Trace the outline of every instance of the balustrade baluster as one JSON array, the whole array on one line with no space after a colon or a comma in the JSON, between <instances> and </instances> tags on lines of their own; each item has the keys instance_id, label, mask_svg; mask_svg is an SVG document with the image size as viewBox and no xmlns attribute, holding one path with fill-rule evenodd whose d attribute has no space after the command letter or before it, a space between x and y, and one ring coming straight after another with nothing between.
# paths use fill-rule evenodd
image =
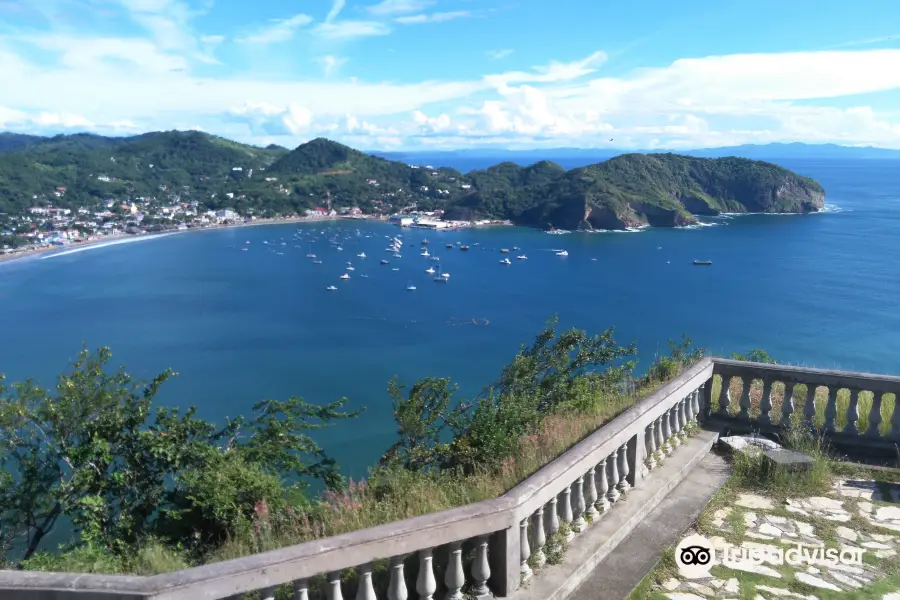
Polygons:
<instances>
[{"instance_id":1,"label":"balustrade baluster","mask_svg":"<svg viewBox=\"0 0 900 600\"><path fill-rule=\"evenodd\" d=\"M463 596L461 590L465 582L465 578L462 561L462 542L459 541L449 544L449 553L448 564L444 579L444 582L448 590L444 600L462 600ZM374 598L366 600L376 600Z\"/></svg>"},{"instance_id":2,"label":"balustrade baluster","mask_svg":"<svg viewBox=\"0 0 900 600\"><path fill-rule=\"evenodd\" d=\"M694 422L698 422L700 418L701 404L701 397L705 388L705 383L693 393L691 397L691 407L690 420Z\"/></svg>"},{"instance_id":3,"label":"balustrade baluster","mask_svg":"<svg viewBox=\"0 0 900 600\"><path fill-rule=\"evenodd\" d=\"M595 477L595 468L591 467L585 475L585 488L586 516L590 518L591 522L595 522L599 515L600 514L596 507L598 496Z\"/></svg>"},{"instance_id":4,"label":"balustrade baluster","mask_svg":"<svg viewBox=\"0 0 900 600\"><path fill-rule=\"evenodd\" d=\"M689 416L691 395L689 395L682 399L679 404L679 433L682 437L686 437L686 428L689 422Z\"/></svg>"},{"instance_id":5,"label":"balustrade baluster","mask_svg":"<svg viewBox=\"0 0 900 600\"><path fill-rule=\"evenodd\" d=\"M433 547L419 551L419 570L416 585L416 590L420 600L432 600L437 587L433 569Z\"/></svg>"},{"instance_id":6,"label":"balustrade baluster","mask_svg":"<svg viewBox=\"0 0 900 600\"><path fill-rule=\"evenodd\" d=\"M825 412L825 420L823 430L827 433L832 433L836 431L835 421L837 413L837 399L838 387L828 387L828 397Z\"/></svg>"},{"instance_id":7,"label":"balustrade baluster","mask_svg":"<svg viewBox=\"0 0 900 600\"><path fill-rule=\"evenodd\" d=\"M308 600L308 580L304 579L302 580L298 580L293 582L293 600ZM391 600L405 600L405 598L401 599L388 599Z\"/></svg>"},{"instance_id":8,"label":"balustrade baluster","mask_svg":"<svg viewBox=\"0 0 900 600\"><path fill-rule=\"evenodd\" d=\"M376 600L376 597L372 580L372 575L373 565L370 563L357 567L358 579L358 586L355 600Z\"/></svg>"},{"instance_id":9,"label":"balustrade baluster","mask_svg":"<svg viewBox=\"0 0 900 600\"><path fill-rule=\"evenodd\" d=\"M788 427L791 425L792 417L794 410L794 404L793 395L795 387L795 383L785 383L784 398L783 397L781 417L779 423L783 427Z\"/></svg>"},{"instance_id":10,"label":"balustrade baluster","mask_svg":"<svg viewBox=\"0 0 900 600\"><path fill-rule=\"evenodd\" d=\"M327 587L326 594L327 600L343 600L341 585L341 572L339 571L328 573L327 578Z\"/></svg>"},{"instance_id":11,"label":"balustrade baluster","mask_svg":"<svg viewBox=\"0 0 900 600\"><path fill-rule=\"evenodd\" d=\"M546 527L547 535L552 536L559 531L558 499L558 498L554 496L548 503L545 513L547 522Z\"/></svg>"},{"instance_id":12,"label":"balustrade baluster","mask_svg":"<svg viewBox=\"0 0 900 600\"><path fill-rule=\"evenodd\" d=\"M732 380L732 376L722 376L720 393L718 399L718 415L725 417L729 416L729 412L731 401L731 396L730 391Z\"/></svg>"},{"instance_id":13,"label":"balustrade baluster","mask_svg":"<svg viewBox=\"0 0 900 600\"><path fill-rule=\"evenodd\" d=\"M843 433L851 435L858 435L859 431L858 432L857 422L859 418L858 409L859 398L860 390L856 389L852 389L850 392L850 397L848 406L845 413L846 424L843 429Z\"/></svg>"},{"instance_id":14,"label":"balustrade baluster","mask_svg":"<svg viewBox=\"0 0 900 600\"><path fill-rule=\"evenodd\" d=\"M405 578L404 565L405 555L390 558L390 577L387 595L387 600L407 600L408 596L407 584Z\"/></svg>"},{"instance_id":15,"label":"balustrade baluster","mask_svg":"<svg viewBox=\"0 0 900 600\"><path fill-rule=\"evenodd\" d=\"M617 452L613 451L607 459L609 474L609 489L607 494L607 498L611 505L616 503L620 495L617 486L619 479L617 463Z\"/></svg>"},{"instance_id":16,"label":"balustrade baluster","mask_svg":"<svg viewBox=\"0 0 900 600\"><path fill-rule=\"evenodd\" d=\"M487 585L491 573L488 554L489 548L488 544L489 536L486 535L477 537L475 550L476 552L471 571L474 582L472 593L479 600L484 600L493 597Z\"/></svg>"},{"instance_id":17,"label":"balustrade baluster","mask_svg":"<svg viewBox=\"0 0 900 600\"><path fill-rule=\"evenodd\" d=\"M627 443L619 448L618 453L618 461L619 477L620 479L617 486L618 490L623 493L629 490L631 487L627 479L630 472L627 456Z\"/></svg>"},{"instance_id":18,"label":"balustrade baluster","mask_svg":"<svg viewBox=\"0 0 900 600\"><path fill-rule=\"evenodd\" d=\"M900 437L900 390L894 392L894 408L892 414L890 436L893 437Z\"/></svg>"},{"instance_id":19,"label":"balustrade baluster","mask_svg":"<svg viewBox=\"0 0 900 600\"><path fill-rule=\"evenodd\" d=\"M532 575L532 571L528 563L531 553L528 537L528 519L526 518L520 522L520 565L521 581L527 581Z\"/></svg>"},{"instance_id":20,"label":"balustrade baluster","mask_svg":"<svg viewBox=\"0 0 900 600\"><path fill-rule=\"evenodd\" d=\"M260 600L275 600L277 588L276 586L272 586L264 589L260 591Z\"/></svg>"},{"instance_id":21,"label":"balustrade baluster","mask_svg":"<svg viewBox=\"0 0 900 600\"><path fill-rule=\"evenodd\" d=\"M609 487L607 473L607 459L603 458L599 463L595 470L595 478L599 476L598 498L599 510L601 516L609 510L610 506L608 498Z\"/></svg>"},{"instance_id":22,"label":"balustrade baluster","mask_svg":"<svg viewBox=\"0 0 900 600\"><path fill-rule=\"evenodd\" d=\"M769 425L772 423L770 414L773 406L771 395L772 391L772 381L767 376L763 382L763 390L760 402L760 415L758 419L759 423L763 425Z\"/></svg>"},{"instance_id":23,"label":"balustrade baluster","mask_svg":"<svg viewBox=\"0 0 900 600\"><path fill-rule=\"evenodd\" d=\"M882 421L881 411L885 393L879 393L873 392L873 404L868 416L869 425L866 431L866 436L876 437L880 437L880 425Z\"/></svg>"},{"instance_id":24,"label":"balustrade baluster","mask_svg":"<svg viewBox=\"0 0 900 600\"><path fill-rule=\"evenodd\" d=\"M674 451L680 444L680 440L678 437L679 425L677 419L677 404L671 407L667 412L670 431L669 447Z\"/></svg>"},{"instance_id":25,"label":"balustrade baluster","mask_svg":"<svg viewBox=\"0 0 900 600\"><path fill-rule=\"evenodd\" d=\"M655 438L655 422L651 422L647 427L645 431L645 441L647 458L646 459L648 470L652 471L657 466L654 454L656 453Z\"/></svg>"},{"instance_id":26,"label":"balustrade baluster","mask_svg":"<svg viewBox=\"0 0 900 600\"><path fill-rule=\"evenodd\" d=\"M816 408L815 404L816 386L812 384L806 384L806 395L803 412L803 418L805 423L809 426L814 425L815 419Z\"/></svg>"},{"instance_id":27,"label":"balustrade baluster","mask_svg":"<svg viewBox=\"0 0 900 600\"><path fill-rule=\"evenodd\" d=\"M571 541L575 535L573 529L573 517L571 493L572 492L571 487L566 487L561 493L562 497L560 501L560 508L563 512L560 516L562 522L568 526L568 532L566 536L566 541Z\"/></svg>"},{"instance_id":28,"label":"balustrade baluster","mask_svg":"<svg viewBox=\"0 0 900 600\"><path fill-rule=\"evenodd\" d=\"M672 435L670 425L670 420L668 411L661 416L662 422L662 439L663 439L660 450L664 455L670 455L674 448L671 443L671 439Z\"/></svg>"},{"instance_id":29,"label":"balustrade baluster","mask_svg":"<svg viewBox=\"0 0 900 600\"><path fill-rule=\"evenodd\" d=\"M535 564L539 567L543 566L546 562L546 557L543 551L543 548L546 542L546 538L544 528L544 507L540 506L532 516L531 530L532 532L532 540L534 548L533 555Z\"/></svg>"},{"instance_id":30,"label":"balustrade baluster","mask_svg":"<svg viewBox=\"0 0 900 600\"><path fill-rule=\"evenodd\" d=\"M581 533L586 527L586 523L583 517L585 509L585 503L583 491L583 476L579 476L572 485L573 518L572 525L572 530L576 533Z\"/></svg>"},{"instance_id":31,"label":"balustrade baluster","mask_svg":"<svg viewBox=\"0 0 900 600\"><path fill-rule=\"evenodd\" d=\"M665 458L666 453L665 448L665 439L663 429L663 417L661 416L654 421L654 434L656 451L655 458L657 465L661 465Z\"/></svg>"},{"instance_id":32,"label":"balustrade baluster","mask_svg":"<svg viewBox=\"0 0 900 600\"><path fill-rule=\"evenodd\" d=\"M742 384L742 388L739 405L739 412L737 416L739 420L749 421L750 419L749 411L751 402L750 396L753 380L749 377L740 377Z\"/></svg>"}]
</instances>

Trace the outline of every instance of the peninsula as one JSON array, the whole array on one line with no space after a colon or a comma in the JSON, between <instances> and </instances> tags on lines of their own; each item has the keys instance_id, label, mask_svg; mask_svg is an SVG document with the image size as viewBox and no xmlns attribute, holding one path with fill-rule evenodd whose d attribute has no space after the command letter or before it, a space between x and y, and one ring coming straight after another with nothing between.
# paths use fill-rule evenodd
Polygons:
<instances>
[{"instance_id":1,"label":"peninsula","mask_svg":"<svg viewBox=\"0 0 900 600\"><path fill-rule=\"evenodd\" d=\"M818 183L770 163L736 158L707 159L669 154L625 154L601 163L568 171L546 160L524 168L510 162L467 173L433 165L412 165L367 154L319 137L292 150L273 145L262 148L195 131L166 131L119 138L85 134L46 137L0 134L0 248L10 249L33 243L53 232L65 241L108 235L151 232L253 220L348 215L383 216L413 212L432 212L454 221L507 220L518 225L567 229L623 229L638 226L679 226L694 223L697 215L764 212L815 212L824 206L824 191Z\"/></svg>"}]
</instances>

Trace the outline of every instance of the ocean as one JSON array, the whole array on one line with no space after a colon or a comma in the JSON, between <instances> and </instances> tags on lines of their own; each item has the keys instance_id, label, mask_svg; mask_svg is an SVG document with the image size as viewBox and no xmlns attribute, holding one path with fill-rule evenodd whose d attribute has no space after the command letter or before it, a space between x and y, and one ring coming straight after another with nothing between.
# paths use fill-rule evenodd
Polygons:
<instances>
[{"instance_id":1,"label":"ocean","mask_svg":"<svg viewBox=\"0 0 900 600\"><path fill-rule=\"evenodd\" d=\"M386 386L394 375L407 384L427 375L453 378L463 394L474 394L495 379L501 367L556 314L562 324L597 332L614 325L619 342L638 342L641 369L683 333L716 355L762 348L782 363L900 374L900 161L774 161L820 181L826 190L828 210L820 214L727 217L693 229L651 229L638 232L554 235L512 226L441 233L399 229L384 223L339 222L277 225L193 232L0 264L0 369L12 382L32 376L45 385L66 368L82 346L110 346L115 361L145 379L171 366L179 375L162 388L160 403L196 407L209 420L248 413L258 399L299 396L316 403L347 397L353 407L366 406L363 417L315 434L348 474L359 478L395 438ZM528 259L501 266L499 248L521 247ZM388 237L401 233L406 244L399 260L384 252ZM446 285L436 284L424 270L438 265L452 276ZM440 264L419 256L420 243L426 236ZM466 170L487 165L467 157L463 164L448 165ZM338 280L349 260L355 268L348 281ZM472 248L467 254L444 246L459 242ZM692 266L694 259L712 260L712 267ZM311 249L323 262L317 265L305 256ZM343 240L340 252L327 239Z\"/></svg>"}]
</instances>

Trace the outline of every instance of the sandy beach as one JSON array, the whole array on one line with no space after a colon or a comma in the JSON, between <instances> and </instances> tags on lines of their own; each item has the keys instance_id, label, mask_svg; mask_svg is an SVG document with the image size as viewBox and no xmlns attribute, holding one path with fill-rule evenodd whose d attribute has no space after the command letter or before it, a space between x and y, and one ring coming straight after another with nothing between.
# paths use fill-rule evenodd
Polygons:
<instances>
[{"instance_id":1,"label":"sandy beach","mask_svg":"<svg viewBox=\"0 0 900 600\"><path fill-rule=\"evenodd\" d=\"M0 263L37 256L42 254L88 247L124 239L136 239L157 237L161 236L219 229L257 226L284 223L298 223L321 222L340 220L363 220L337 216L313 216L275 219L258 219L254 221L192 228L181 230L172 230L154 233L138 234L119 234L103 236L98 238L80 242L73 242L64 246L50 245L23 251L0 254ZM365 219L367 221L380 220L382 219Z\"/></svg>"}]
</instances>

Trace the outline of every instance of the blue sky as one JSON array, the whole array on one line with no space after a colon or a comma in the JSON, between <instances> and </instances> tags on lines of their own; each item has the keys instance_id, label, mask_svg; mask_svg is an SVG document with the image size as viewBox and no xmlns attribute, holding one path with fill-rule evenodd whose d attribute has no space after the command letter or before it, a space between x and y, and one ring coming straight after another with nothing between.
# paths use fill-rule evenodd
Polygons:
<instances>
[{"instance_id":1,"label":"blue sky","mask_svg":"<svg viewBox=\"0 0 900 600\"><path fill-rule=\"evenodd\" d=\"M250 143L292 146L321 135L364 149L435 149L485 146L536 147L694 148L780 141L827 142L900 148L900 1L756 0L749 2L702 0L611 2L600 0L261 0L0 0L0 130L45 134L80 131L119 135L166 129L199 129Z\"/></svg>"}]
</instances>

